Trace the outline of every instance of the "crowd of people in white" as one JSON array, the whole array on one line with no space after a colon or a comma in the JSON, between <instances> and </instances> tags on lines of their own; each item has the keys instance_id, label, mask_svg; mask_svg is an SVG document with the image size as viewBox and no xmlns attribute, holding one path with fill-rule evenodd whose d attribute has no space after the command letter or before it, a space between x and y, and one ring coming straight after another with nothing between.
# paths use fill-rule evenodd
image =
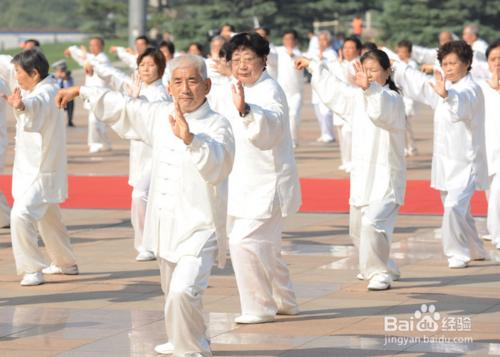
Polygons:
<instances>
[{"instance_id":1,"label":"crowd of people in white","mask_svg":"<svg viewBox=\"0 0 500 357\"><path fill-rule=\"evenodd\" d=\"M295 315L299 310L287 266L280 253L284 218L298 211L302 201L294 151L299 144L299 131L306 70L311 76L312 102L320 130L319 143L339 142L342 169L350 173L350 234L359 254L359 279L367 281L369 290L386 290L401 276L389 253L398 210L404 201L406 185L406 157L418 154L411 123L419 117L419 102L434 110L434 135L431 186L440 191L444 208L442 227L443 248L450 268L465 268L471 260L489 258L470 212L470 200L475 190L487 190L489 239L500 250L500 140L500 118L495 109L500 101L500 39L489 45L479 38L476 25L466 25L460 41L447 31L439 34L439 47L429 49L402 40L393 51L385 47L363 42L356 36L346 37L340 51L333 50L330 32L321 31L304 54L298 47L298 34L294 30L283 32L283 46L273 46L266 27L236 34L228 24L211 40L209 58L200 57L200 45L192 44L187 54L176 53L174 43L165 40L154 48L146 36L137 37L135 50L118 47L110 48L130 69L132 76L114 67L104 52L104 39L92 36L88 48L71 46L64 52L85 69L85 85L66 88L48 72L50 67L41 49L30 46L15 56L0 55L0 154L3 159L7 147L6 106L12 107L16 122L15 157L13 171L13 206L10 210L4 194L0 192L0 226L10 226L14 256L23 287L43 284L43 274L78 274L78 266L58 205L67 198L64 108L80 95L88 112L88 143L90 153L113 150L107 132L110 128L130 143L129 185L133 186L131 212L138 261L158 259L162 289L165 295L165 319L168 342L154 348L159 353L186 356L212 356L202 309L202 296L215 261L223 268L228 249L240 296L241 314L235 321L244 325L273 321L277 314ZM51 261L47 264L37 242L40 234Z\"/></svg>"}]
</instances>

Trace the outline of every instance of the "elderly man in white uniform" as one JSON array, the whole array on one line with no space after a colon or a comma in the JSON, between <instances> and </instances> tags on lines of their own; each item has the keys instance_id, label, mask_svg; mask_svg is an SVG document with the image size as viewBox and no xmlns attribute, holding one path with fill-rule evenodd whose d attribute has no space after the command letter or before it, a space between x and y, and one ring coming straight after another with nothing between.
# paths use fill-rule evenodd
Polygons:
<instances>
[{"instance_id":1,"label":"elderly man in white uniform","mask_svg":"<svg viewBox=\"0 0 500 357\"><path fill-rule=\"evenodd\" d=\"M5 158L8 145L7 128L7 109L5 101L3 98L0 98L0 173L4 170ZM10 208L5 197L4 193L0 191L0 227L8 227L10 220ZM10 94L9 90L6 83L2 80L0 80L0 94Z\"/></svg>"},{"instance_id":2,"label":"elderly man in white uniform","mask_svg":"<svg viewBox=\"0 0 500 357\"><path fill-rule=\"evenodd\" d=\"M102 64L110 65L111 63L103 51L104 47L104 40L100 37L94 37L89 40L89 52L83 47L71 46L64 52L67 57L72 57L83 68L88 61L96 61ZM111 150L111 142L107 134L107 129L106 125L99 121L92 112L89 112L88 137L89 152L94 153ZM85 85L90 86L105 87L104 82L95 74L92 75L86 74L85 79ZM84 104L84 108L88 110L89 109L87 101Z\"/></svg>"},{"instance_id":3,"label":"elderly man in white uniform","mask_svg":"<svg viewBox=\"0 0 500 357\"><path fill-rule=\"evenodd\" d=\"M76 87L61 91L57 101L62 105L80 94L84 99L88 99L93 112L123 137L136 136L152 147L153 156L151 190L148 203L145 234L151 234L149 250L153 251L159 258L162 287L165 295L165 319L168 342L154 348L159 353L180 356L212 356L209 345L202 307L202 295L218 252L219 267L224 265L226 254L226 238L225 231L227 199L227 179L232 167L234 155L234 140L229 122L225 118L211 110L206 98L210 88L205 62L201 57L187 55L176 58L168 63L171 76L169 88L175 104L160 102L152 103L128 97L121 93L93 87Z\"/></svg>"},{"instance_id":4,"label":"elderly man in white uniform","mask_svg":"<svg viewBox=\"0 0 500 357\"><path fill-rule=\"evenodd\" d=\"M36 48L19 53L12 59L8 56L0 56L0 78L10 84L10 97L4 96L13 108L16 120L16 140L12 192L14 203L11 213L11 228L12 244L18 274L24 274L21 285L26 286L38 285L44 282L43 273L52 274L78 274L78 270L68 234L62 220L59 204L67 198L67 190L65 124L63 111L55 107L54 99L60 86L48 75L49 65L44 55ZM43 240L52 264L48 266L38 244L38 233Z\"/></svg>"},{"instance_id":5,"label":"elderly man in white uniform","mask_svg":"<svg viewBox=\"0 0 500 357\"><path fill-rule=\"evenodd\" d=\"M403 100L390 78L391 68L389 58L383 51L376 49L366 52L360 59L361 63L355 63L356 73L354 79L354 86L342 82L322 62L303 59L297 60L297 66L301 68L308 67L312 74L312 84L322 100L338 114L352 118L352 133L353 143L350 200L350 234L359 252L360 279L369 280L368 290L385 290L391 286L392 281L399 278L399 271L390 257L390 247L396 219L399 208L403 203L406 183L406 165L404 156L406 119Z\"/></svg>"},{"instance_id":6,"label":"elderly man in white uniform","mask_svg":"<svg viewBox=\"0 0 500 357\"><path fill-rule=\"evenodd\" d=\"M406 63L395 63L395 82L409 98L431 106L434 110L434 138L431 186L440 191L444 209L442 228L443 247L450 268L465 268L471 260L487 258L487 254L477 232L474 220L470 213L470 201L475 191L488 189L488 178L485 143L484 114L484 101L481 89L469 73L473 55L472 48L463 41L451 41L442 46L437 53L444 75L436 70L434 82L429 82L429 76L410 68Z\"/></svg>"},{"instance_id":7,"label":"elderly man in white uniform","mask_svg":"<svg viewBox=\"0 0 500 357\"><path fill-rule=\"evenodd\" d=\"M231 257L240 296L242 314L235 321L242 324L266 322L274 320L276 314L298 314L298 308L287 266L281 255L281 240L283 225L283 218L296 212L301 204L300 189L292 145L285 94L279 86L265 70L265 59L269 52L268 42L256 33L242 33L232 37L229 43L226 58L231 63L233 75L238 82L232 86L232 101L224 107L228 109L224 114L229 118L235 135L236 149L234 167L229 179L228 228Z\"/></svg>"},{"instance_id":8,"label":"elderly man in white uniform","mask_svg":"<svg viewBox=\"0 0 500 357\"><path fill-rule=\"evenodd\" d=\"M333 118L333 112L321 101L317 92L312 87L312 102L315 114L319 124L321 133L317 141L323 143L330 143L334 141ZM331 46L331 34L327 31L322 31L318 34L319 42L319 48L313 52L305 54L307 57L323 63L327 65L335 65L338 56Z\"/></svg>"},{"instance_id":9,"label":"elderly man in white uniform","mask_svg":"<svg viewBox=\"0 0 500 357\"><path fill-rule=\"evenodd\" d=\"M302 70L297 70L294 64L294 60L302 56L302 54L297 46L298 39L298 35L295 30L285 31L283 38L283 45L276 48L278 60L278 71L277 80L285 94L288 105L290 127L293 147L297 147L299 143L298 134L301 119L301 115L304 86L304 75Z\"/></svg>"},{"instance_id":10,"label":"elderly man in white uniform","mask_svg":"<svg viewBox=\"0 0 500 357\"><path fill-rule=\"evenodd\" d=\"M101 64L96 61L90 61L88 70L92 71L96 74L113 90L122 92L149 102L165 101L172 102L162 83L162 78L165 68L165 57L159 49L147 48L137 59L138 69L135 80L130 76L111 66ZM140 140L132 137L130 141L129 176L129 183L132 187L131 222L134 229L134 246L138 253L136 261L147 261L155 259L154 253L146 249L144 241L149 237L144 236L144 227L151 177L152 155L151 147Z\"/></svg>"},{"instance_id":11,"label":"elderly man in white uniform","mask_svg":"<svg viewBox=\"0 0 500 357\"><path fill-rule=\"evenodd\" d=\"M490 239L497 249L500 249L500 142L499 138L500 128L500 117L499 113L500 93L500 39L490 45L486 51L486 55L491 75L491 79L479 81L483 93L485 104L485 122L486 144L486 150L488 162L488 172L490 180L490 187L487 192L488 204L487 226L489 235L483 238Z\"/></svg>"}]
</instances>

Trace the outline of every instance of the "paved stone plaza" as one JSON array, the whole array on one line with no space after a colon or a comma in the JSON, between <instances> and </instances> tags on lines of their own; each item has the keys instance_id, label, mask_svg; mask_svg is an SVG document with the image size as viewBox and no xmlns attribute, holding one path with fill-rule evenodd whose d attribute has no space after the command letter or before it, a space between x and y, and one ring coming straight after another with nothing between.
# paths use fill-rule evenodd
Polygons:
<instances>
[{"instance_id":1,"label":"paved stone plaza","mask_svg":"<svg viewBox=\"0 0 500 357\"><path fill-rule=\"evenodd\" d=\"M366 291L366 282L356 280L357 264L355 251L348 235L348 214L301 214L287 219L283 242L283 252L288 262L302 313L296 316L281 316L273 323L243 326L235 325L232 320L239 314L239 299L230 262L224 270L214 270L204 297L214 356L284 356L288 357L365 356L475 356L500 355L500 254L489 242L485 243L492 256L490 260L472 262L467 269L450 270L442 253L439 228L441 216L399 215L391 254L401 268L402 276L387 292ZM0 229L0 356L104 356L156 356L152 347L165 341L162 299L157 262L136 262L128 210L104 210L64 209L63 213L76 253L81 274L77 276L48 276L46 284L35 287L21 287L15 269L8 230ZM78 102L75 127L68 129L69 174L74 175L126 175L128 171L128 144L113 134L114 151L93 156L87 153L86 136L86 114ZM309 99L308 85L297 157L300 177L347 178L337 168L340 162L337 144L321 145L314 142L319 132ZM429 111L415 126L420 155L409 160L408 179L429 179L432 127ZM7 172L11 172L14 126L9 121L10 146ZM485 232L485 218L477 218L478 230Z\"/></svg>"}]
</instances>

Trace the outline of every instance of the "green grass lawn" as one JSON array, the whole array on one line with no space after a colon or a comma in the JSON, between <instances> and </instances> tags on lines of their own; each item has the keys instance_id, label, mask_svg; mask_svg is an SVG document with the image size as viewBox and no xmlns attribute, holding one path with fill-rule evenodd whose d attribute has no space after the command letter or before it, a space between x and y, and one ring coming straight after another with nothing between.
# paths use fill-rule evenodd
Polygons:
<instances>
[{"instance_id":1,"label":"green grass lawn","mask_svg":"<svg viewBox=\"0 0 500 357\"><path fill-rule=\"evenodd\" d=\"M56 43L52 44L43 44L41 47L49 62L50 65L57 61L62 59L66 59L69 69L73 70L81 67L77 63L70 58L69 59L64 57L63 53L66 48L72 45L80 45L83 43ZM115 46L127 46L127 39L114 39L112 40L106 40L106 53L110 58L111 62L117 60L117 57L115 55L111 55L108 51L110 47ZM14 55L20 52L21 49L9 49L2 52L4 54Z\"/></svg>"}]
</instances>

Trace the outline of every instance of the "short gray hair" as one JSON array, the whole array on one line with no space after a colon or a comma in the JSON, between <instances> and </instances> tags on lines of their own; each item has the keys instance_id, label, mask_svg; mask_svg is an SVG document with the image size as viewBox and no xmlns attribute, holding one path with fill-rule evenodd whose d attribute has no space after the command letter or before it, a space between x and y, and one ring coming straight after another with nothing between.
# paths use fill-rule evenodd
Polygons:
<instances>
[{"instance_id":1,"label":"short gray hair","mask_svg":"<svg viewBox=\"0 0 500 357\"><path fill-rule=\"evenodd\" d=\"M208 78L206 65L205 61L201 56L193 55L185 54L187 55L182 55L175 58L168 62L168 80L171 81L173 72L178 68L182 67L191 66L195 67L198 71L202 79L205 80Z\"/></svg>"},{"instance_id":2,"label":"short gray hair","mask_svg":"<svg viewBox=\"0 0 500 357\"><path fill-rule=\"evenodd\" d=\"M324 35L325 35L330 42L331 38L331 34L330 31L327 30L323 30L319 32L318 37L319 39L319 36Z\"/></svg>"},{"instance_id":3,"label":"short gray hair","mask_svg":"<svg viewBox=\"0 0 500 357\"><path fill-rule=\"evenodd\" d=\"M480 35L479 34L479 26L477 24L473 23L469 23L464 26L464 29L468 29L467 28L476 36Z\"/></svg>"}]
</instances>

